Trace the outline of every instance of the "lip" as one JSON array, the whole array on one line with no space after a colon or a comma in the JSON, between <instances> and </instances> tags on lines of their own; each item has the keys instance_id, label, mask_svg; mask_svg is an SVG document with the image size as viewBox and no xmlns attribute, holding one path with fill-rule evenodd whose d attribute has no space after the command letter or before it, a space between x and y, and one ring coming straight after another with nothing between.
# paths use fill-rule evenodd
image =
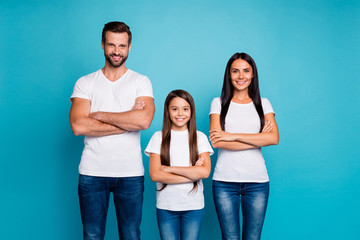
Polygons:
<instances>
[{"instance_id":1,"label":"lip","mask_svg":"<svg viewBox=\"0 0 360 240\"><path fill-rule=\"evenodd\" d=\"M122 57L120 56L116 56L112 55L111 58L115 61L120 61Z\"/></svg>"},{"instance_id":2,"label":"lip","mask_svg":"<svg viewBox=\"0 0 360 240\"><path fill-rule=\"evenodd\" d=\"M248 81L246 80L242 81L235 81L237 85L243 85Z\"/></svg>"},{"instance_id":3,"label":"lip","mask_svg":"<svg viewBox=\"0 0 360 240\"><path fill-rule=\"evenodd\" d=\"M178 121L181 122L185 120L185 118L175 118L177 122Z\"/></svg>"}]
</instances>

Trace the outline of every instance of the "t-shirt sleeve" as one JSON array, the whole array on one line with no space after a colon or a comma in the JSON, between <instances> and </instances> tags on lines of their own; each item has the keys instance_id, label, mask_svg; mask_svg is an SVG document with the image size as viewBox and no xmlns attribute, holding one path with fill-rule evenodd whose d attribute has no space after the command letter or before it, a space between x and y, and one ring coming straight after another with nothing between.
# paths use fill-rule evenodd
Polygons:
<instances>
[{"instance_id":1,"label":"t-shirt sleeve","mask_svg":"<svg viewBox=\"0 0 360 240\"><path fill-rule=\"evenodd\" d=\"M90 82L88 78L83 77L79 79L78 79L76 83L75 84L72 95L71 94L70 100L73 98L82 98L90 100Z\"/></svg>"},{"instance_id":2,"label":"t-shirt sleeve","mask_svg":"<svg viewBox=\"0 0 360 240\"><path fill-rule=\"evenodd\" d=\"M198 141L198 150L199 154L206 152L209 152L211 156L214 152L208 140L207 136L203 133L198 131L197 133Z\"/></svg>"},{"instance_id":3,"label":"t-shirt sleeve","mask_svg":"<svg viewBox=\"0 0 360 240\"><path fill-rule=\"evenodd\" d=\"M262 98L262 105L264 113L264 115L268 114L269 113L274 113L274 111L270 102L267 98Z\"/></svg>"},{"instance_id":4,"label":"t-shirt sleeve","mask_svg":"<svg viewBox=\"0 0 360 240\"><path fill-rule=\"evenodd\" d=\"M143 76L139 79L138 86L136 92L136 97L140 97L144 96L153 97L153 91L151 83L148 77L144 76Z\"/></svg>"},{"instance_id":5,"label":"t-shirt sleeve","mask_svg":"<svg viewBox=\"0 0 360 240\"><path fill-rule=\"evenodd\" d=\"M221 112L221 104L219 96L218 98L214 98L211 104L210 112L209 115L214 114L220 114Z\"/></svg>"},{"instance_id":6,"label":"t-shirt sleeve","mask_svg":"<svg viewBox=\"0 0 360 240\"><path fill-rule=\"evenodd\" d=\"M154 134L150 140L144 152L148 156L150 156L150 153L155 153L160 155L161 149L162 133L163 132L159 131L155 133Z\"/></svg>"}]
</instances>

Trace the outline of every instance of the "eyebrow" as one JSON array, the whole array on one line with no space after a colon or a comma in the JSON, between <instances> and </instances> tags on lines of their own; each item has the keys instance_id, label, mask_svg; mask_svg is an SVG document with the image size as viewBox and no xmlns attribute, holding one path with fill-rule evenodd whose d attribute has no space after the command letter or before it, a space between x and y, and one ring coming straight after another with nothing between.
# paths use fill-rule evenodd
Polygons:
<instances>
[{"instance_id":1,"label":"eyebrow","mask_svg":"<svg viewBox=\"0 0 360 240\"><path fill-rule=\"evenodd\" d=\"M240 69L232 67L231 70L235 70L233 69L237 70L241 70ZM250 70L250 68L243 68L243 70Z\"/></svg>"},{"instance_id":2,"label":"eyebrow","mask_svg":"<svg viewBox=\"0 0 360 240\"><path fill-rule=\"evenodd\" d=\"M170 108L173 107L183 108L186 107L190 107L190 105L179 106L175 105L171 105L169 106Z\"/></svg>"}]
</instances>

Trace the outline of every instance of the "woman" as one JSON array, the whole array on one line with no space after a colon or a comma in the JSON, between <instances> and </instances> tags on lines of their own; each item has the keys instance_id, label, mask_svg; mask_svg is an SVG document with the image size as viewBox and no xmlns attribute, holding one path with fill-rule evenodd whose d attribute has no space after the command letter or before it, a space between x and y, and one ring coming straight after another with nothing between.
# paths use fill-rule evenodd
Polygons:
<instances>
[{"instance_id":1,"label":"woman","mask_svg":"<svg viewBox=\"0 0 360 240\"><path fill-rule=\"evenodd\" d=\"M266 210L269 192L269 180L264 160L261 151L261 147L278 144L279 138L278 130L271 104L267 99L260 97L257 68L254 61L247 53L235 53L229 60L226 67L221 97L212 101L210 113L210 140L214 148L219 148L218 157L213 177L213 196L222 234L222 239L240 239L240 222L239 218L240 204L243 218L242 239L247 240L260 239L263 224Z\"/></svg>"}]
</instances>

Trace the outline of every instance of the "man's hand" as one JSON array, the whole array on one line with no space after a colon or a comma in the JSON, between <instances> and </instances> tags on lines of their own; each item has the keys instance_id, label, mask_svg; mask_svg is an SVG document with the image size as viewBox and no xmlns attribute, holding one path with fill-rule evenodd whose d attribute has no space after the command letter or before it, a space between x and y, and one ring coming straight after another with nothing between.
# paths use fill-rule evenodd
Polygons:
<instances>
[{"instance_id":1,"label":"man's hand","mask_svg":"<svg viewBox=\"0 0 360 240\"><path fill-rule=\"evenodd\" d=\"M134 105L131 110L140 110L144 109L145 105L145 102L143 101L137 101Z\"/></svg>"},{"instance_id":2,"label":"man's hand","mask_svg":"<svg viewBox=\"0 0 360 240\"><path fill-rule=\"evenodd\" d=\"M105 112L99 111L95 112L93 112L89 114L89 117L97 120L100 121L104 122L102 117L103 117ZM137 101L132 108L131 111L140 110L144 109L145 106L145 102L143 101Z\"/></svg>"}]
</instances>

